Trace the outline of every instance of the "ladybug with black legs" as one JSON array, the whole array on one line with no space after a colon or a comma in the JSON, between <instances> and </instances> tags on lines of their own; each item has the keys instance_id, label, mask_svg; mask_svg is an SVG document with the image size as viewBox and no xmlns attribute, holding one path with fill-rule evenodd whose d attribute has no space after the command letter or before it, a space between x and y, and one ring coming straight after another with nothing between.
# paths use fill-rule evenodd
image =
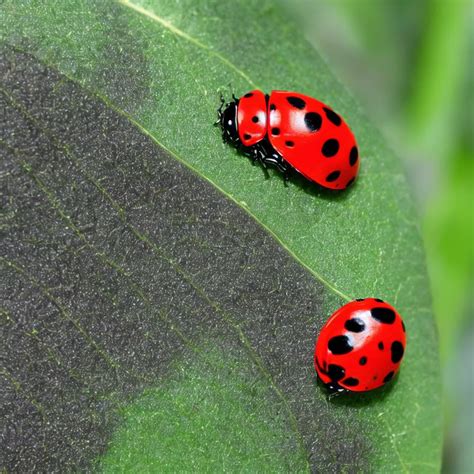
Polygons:
<instances>
[{"instance_id":1,"label":"ladybug with black legs","mask_svg":"<svg viewBox=\"0 0 474 474\"><path fill-rule=\"evenodd\" d=\"M315 346L314 363L317 374L322 383L332 392L365 392L381 387L390 381L398 371L403 357L406 345L405 325L400 315L391 305L377 298L367 298L353 301L341 307L331 316L321 330Z\"/></svg>"},{"instance_id":2,"label":"ladybug with black legs","mask_svg":"<svg viewBox=\"0 0 474 474\"><path fill-rule=\"evenodd\" d=\"M223 100L218 113L218 122L222 129L223 139L238 149L253 160L261 163L264 167L273 166L282 172L287 180L292 168L311 181L330 189L341 190L350 186L356 177L359 169L359 153L355 138L345 121L327 105L313 98L296 92L274 91L269 95L259 90L254 90L239 98L233 97L233 101L225 105Z\"/></svg>"}]
</instances>

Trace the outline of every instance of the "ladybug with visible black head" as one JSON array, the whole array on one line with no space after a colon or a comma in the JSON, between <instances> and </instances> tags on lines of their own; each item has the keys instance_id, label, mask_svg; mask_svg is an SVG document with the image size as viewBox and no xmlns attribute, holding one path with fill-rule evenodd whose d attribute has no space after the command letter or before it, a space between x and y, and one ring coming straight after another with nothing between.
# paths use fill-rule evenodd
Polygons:
<instances>
[{"instance_id":1,"label":"ladybug with visible black head","mask_svg":"<svg viewBox=\"0 0 474 474\"><path fill-rule=\"evenodd\" d=\"M379 299L368 298L351 302L343 306L332 315L321 330L315 346L314 363L317 375L330 391L341 392L347 391L354 392L362 392L379 388L391 380L398 371L403 357L406 345L405 325L401 317L392 306Z\"/></svg>"},{"instance_id":2,"label":"ladybug with visible black head","mask_svg":"<svg viewBox=\"0 0 474 474\"><path fill-rule=\"evenodd\" d=\"M337 190L346 189L354 180L359 170L359 156L357 144L353 134L343 119L327 105L313 98L296 92L274 91L269 95L259 90L252 90L239 99L233 96L233 101L224 106L224 100L218 112L218 122L222 129L223 139L237 148L255 161L259 161L263 166L271 165L282 171L287 180L290 170L294 169L310 180L324 187Z\"/></svg>"}]
</instances>

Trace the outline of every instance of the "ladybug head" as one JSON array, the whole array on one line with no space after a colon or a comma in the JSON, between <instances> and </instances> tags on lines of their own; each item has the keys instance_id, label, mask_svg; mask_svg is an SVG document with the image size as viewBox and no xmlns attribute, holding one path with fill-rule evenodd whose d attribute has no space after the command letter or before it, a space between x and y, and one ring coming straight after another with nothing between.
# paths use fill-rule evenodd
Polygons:
<instances>
[{"instance_id":1,"label":"ladybug head","mask_svg":"<svg viewBox=\"0 0 474 474\"><path fill-rule=\"evenodd\" d=\"M223 140L235 146L241 144L237 128L237 113L239 100L234 98L235 100L227 104L224 110L222 111L224 104L223 102L218 112L219 120L220 125L222 129Z\"/></svg>"}]
</instances>

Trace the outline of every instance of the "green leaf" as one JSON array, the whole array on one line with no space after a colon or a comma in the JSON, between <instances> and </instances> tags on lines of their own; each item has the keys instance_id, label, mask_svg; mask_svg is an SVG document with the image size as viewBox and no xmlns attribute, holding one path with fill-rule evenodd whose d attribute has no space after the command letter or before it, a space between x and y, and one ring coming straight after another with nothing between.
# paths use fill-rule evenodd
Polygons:
<instances>
[{"instance_id":1,"label":"green leaf","mask_svg":"<svg viewBox=\"0 0 474 474\"><path fill-rule=\"evenodd\" d=\"M200 472L235 471L259 472L304 471L307 465L305 457L285 431L285 420L274 406L268 403L268 385L249 371L246 359L223 355L210 348L205 357L207 370L195 361L176 364L173 368L173 378L158 388L148 390L134 403L124 408L122 415L125 421L114 435L110 450L106 452L99 465L107 472L128 471L146 471L153 467L162 472L186 472L192 470Z\"/></svg>"},{"instance_id":2,"label":"green leaf","mask_svg":"<svg viewBox=\"0 0 474 474\"><path fill-rule=\"evenodd\" d=\"M305 467L322 471L430 472L439 470L441 443L440 392L437 341L417 217L400 163L352 99L291 24L270 1L186 2L2 2L1 98L6 119L0 139L6 194L3 228L6 238L2 293L9 295L2 311L7 365L2 371L10 425L15 427L6 466L26 470L35 466L85 468L97 457L104 468L146 455L150 468L156 464L170 466L187 451L190 469L203 452L216 455L206 467L216 466L222 460L252 471L265 466L264 452L273 459L270 469ZM299 90L330 104L345 117L357 136L363 165L356 186L344 194L322 192L301 179L293 179L287 188L275 173L266 181L262 172L221 142L219 130L213 127L220 93L240 95L252 88ZM394 304L407 321L408 346L400 378L382 392L328 401L315 382L311 356L317 331L329 315L347 299L369 296L381 297ZM139 444L124 453L134 432L144 437L143 449L157 445L156 451L141 452ZM151 409L157 413L157 430L141 426Z\"/></svg>"}]
</instances>

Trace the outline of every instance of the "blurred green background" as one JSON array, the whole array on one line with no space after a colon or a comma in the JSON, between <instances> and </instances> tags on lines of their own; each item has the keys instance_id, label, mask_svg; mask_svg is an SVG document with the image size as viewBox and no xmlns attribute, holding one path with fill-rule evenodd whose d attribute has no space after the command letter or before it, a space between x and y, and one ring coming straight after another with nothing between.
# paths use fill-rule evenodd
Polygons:
<instances>
[{"instance_id":1,"label":"blurred green background","mask_svg":"<svg viewBox=\"0 0 474 474\"><path fill-rule=\"evenodd\" d=\"M474 168L473 37L474 3L468 0L281 0L283 8L302 27L308 40L316 47L339 77L354 93L404 162L419 210L420 229L424 237L433 293L433 302L439 330L441 360L444 377L445 405L445 438L444 473L474 473L474 308L473 299L474 225L473 210Z\"/></svg>"}]
</instances>

